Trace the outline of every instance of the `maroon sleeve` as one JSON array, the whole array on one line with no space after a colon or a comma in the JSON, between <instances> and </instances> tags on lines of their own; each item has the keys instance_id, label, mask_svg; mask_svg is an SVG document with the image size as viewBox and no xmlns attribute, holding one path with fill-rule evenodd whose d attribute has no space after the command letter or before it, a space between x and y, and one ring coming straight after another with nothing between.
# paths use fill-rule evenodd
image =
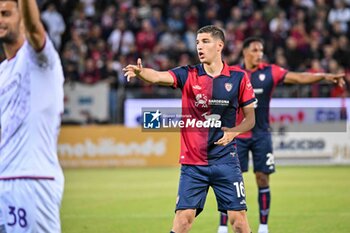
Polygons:
<instances>
[{"instance_id":1,"label":"maroon sleeve","mask_svg":"<svg viewBox=\"0 0 350 233\"><path fill-rule=\"evenodd\" d=\"M241 81L240 86L239 104L242 108L243 107L255 101L255 95L250 81L248 77L247 73L244 72L244 75Z\"/></svg>"},{"instance_id":2,"label":"maroon sleeve","mask_svg":"<svg viewBox=\"0 0 350 233\"><path fill-rule=\"evenodd\" d=\"M274 82L274 86L276 86L281 83L282 83L285 77L285 76L288 72L289 71L279 66L275 65L271 65L272 77Z\"/></svg>"}]
</instances>

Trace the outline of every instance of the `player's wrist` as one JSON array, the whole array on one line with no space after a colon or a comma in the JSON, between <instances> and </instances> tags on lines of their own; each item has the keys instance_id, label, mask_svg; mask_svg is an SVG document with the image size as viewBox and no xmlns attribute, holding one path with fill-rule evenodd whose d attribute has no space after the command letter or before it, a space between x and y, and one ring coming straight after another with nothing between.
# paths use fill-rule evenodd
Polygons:
<instances>
[{"instance_id":1,"label":"player's wrist","mask_svg":"<svg viewBox=\"0 0 350 233\"><path fill-rule=\"evenodd\" d=\"M325 73L316 73L316 76L320 78L320 82L322 80L327 80L327 74Z\"/></svg>"},{"instance_id":2,"label":"player's wrist","mask_svg":"<svg viewBox=\"0 0 350 233\"><path fill-rule=\"evenodd\" d=\"M235 131L233 127L232 130L230 133L230 134L233 139L232 140L240 134L240 132L237 132L236 129Z\"/></svg>"},{"instance_id":3,"label":"player's wrist","mask_svg":"<svg viewBox=\"0 0 350 233\"><path fill-rule=\"evenodd\" d=\"M134 71L136 76L141 76L141 74L142 70L140 69L138 70L136 70Z\"/></svg>"}]
</instances>

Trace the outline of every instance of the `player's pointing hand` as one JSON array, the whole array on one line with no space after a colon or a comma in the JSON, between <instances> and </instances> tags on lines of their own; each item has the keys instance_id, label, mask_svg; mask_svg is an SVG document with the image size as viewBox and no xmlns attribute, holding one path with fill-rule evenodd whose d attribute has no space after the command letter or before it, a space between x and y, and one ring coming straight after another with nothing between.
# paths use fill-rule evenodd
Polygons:
<instances>
[{"instance_id":1,"label":"player's pointing hand","mask_svg":"<svg viewBox=\"0 0 350 233\"><path fill-rule=\"evenodd\" d=\"M343 87L345 85L345 81L344 80L345 74L343 73L339 74L325 74L325 80L332 82L336 84L338 84L338 86Z\"/></svg>"},{"instance_id":2,"label":"player's pointing hand","mask_svg":"<svg viewBox=\"0 0 350 233\"><path fill-rule=\"evenodd\" d=\"M141 58L138 58L137 60L137 64L135 65L130 64L126 66L123 70L125 72L124 76L128 77L127 78L128 83L132 77L133 78L139 75L142 71L142 62Z\"/></svg>"}]
</instances>

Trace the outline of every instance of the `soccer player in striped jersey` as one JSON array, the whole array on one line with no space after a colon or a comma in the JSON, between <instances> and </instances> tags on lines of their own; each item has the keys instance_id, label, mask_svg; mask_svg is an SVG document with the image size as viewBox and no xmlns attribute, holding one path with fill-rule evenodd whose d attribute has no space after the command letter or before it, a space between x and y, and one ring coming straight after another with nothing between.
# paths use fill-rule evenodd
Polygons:
<instances>
[{"instance_id":1,"label":"soccer player in striped jersey","mask_svg":"<svg viewBox=\"0 0 350 233\"><path fill-rule=\"evenodd\" d=\"M35 0L0 0L0 41L3 47L6 58L0 65L0 123L1 127L0 148L0 233L22 233L45 232L56 233L61 232L60 221L60 206L63 193L64 177L57 156L57 140L59 132L61 115L63 111L63 72L59 56L47 35L41 22L38 7Z\"/></svg>"},{"instance_id":2,"label":"soccer player in striped jersey","mask_svg":"<svg viewBox=\"0 0 350 233\"><path fill-rule=\"evenodd\" d=\"M181 152L180 156L181 170L175 216L171 232L182 233L189 231L196 216L203 210L207 194L208 188L212 187L217 198L218 210L227 213L234 232L249 233L250 229L246 215L246 205L243 180L236 151L235 137L239 134L250 130L254 124L254 94L246 73L239 68L229 67L222 59L222 50L224 46L224 34L222 30L214 26L205 26L197 31L197 48L200 64L192 66L184 66L161 72L142 67L140 58L136 65L129 65L124 68L125 75L128 79L137 77L145 81L182 89L182 115L191 116L193 120L204 121L209 116L215 116L216 119L220 119L223 127L215 128L181 128ZM236 112L239 107L243 108L245 119L241 124L236 125Z\"/></svg>"},{"instance_id":3,"label":"soccer player in striped jersey","mask_svg":"<svg viewBox=\"0 0 350 233\"><path fill-rule=\"evenodd\" d=\"M275 166L272 148L272 144L269 119L269 106L272 94L274 90L279 83L297 84L309 84L318 82L324 80L343 86L344 85L343 74L315 73L308 73L292 72L273 64L268 64L263 62L263 54L264 44L262 39L254 37L250 37L245 40L243 44L243 64L235 67L244 69L247 72L255 93L257 100L257 104L255 109L256 123L253 129L246 133L237 136L237 148L242 172L248 172L248 152L251 151L253 156L254 171L259 192L258 197L260 218L259 233L268 233L268 219L271 199L269 183L269 175L275 172ZM228 230L226 226L227 218L226 214L221 214L220 219L220 225L217 233L227 233Z\"/></svg>"}]
</instances>

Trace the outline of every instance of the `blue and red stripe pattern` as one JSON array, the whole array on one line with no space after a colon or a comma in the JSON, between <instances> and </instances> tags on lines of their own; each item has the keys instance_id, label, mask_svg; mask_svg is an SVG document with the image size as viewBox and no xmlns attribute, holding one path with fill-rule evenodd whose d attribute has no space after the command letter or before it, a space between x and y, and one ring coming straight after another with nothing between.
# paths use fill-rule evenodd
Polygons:
<instances>
[{"instance_id":1,"label":"blue and red stripe pattern","mask_svg":"<svg viewBox=\"0 0 350 233\"><path fill-rule=\"evenodd\" d=\"M236 115L238 109L250 104L255 101L254 92L246 72L238 67L230 67L225 63L220 75L213 77L207 74L202 64L191 66L184 66L168 70L174 79L174 88L180 88L182 91L182 116L191 116L195 120L205 121L206 117L213 116L220 117L221 126L231 128L236 125ZM226 146L218 146L213 144L223 136L223 131L219 128L212 127L206 128L181 128L181 146L180 163L192 165L207 165L234 162L236 161L236 144L235 140Z\"/></svg>"},{"instance_id":2,"label":"blue and red stripe pattern","mask_svg":"<svg viewBox=\"0 0 350 233\"><path fill-rule=\"evenodd\" d=\"M277 65L271 64L261 63L256 69L251 71L245 70L244 65L239 65L235 67L241 68L247 72L249 78L254 90L256 97L257 101L257 105L255 109L255 116L260 116L256 118L256 123L252 131L239 135L238 138L251 138L254 133L268 132L270 131L269 114L271 97L273 92L277 85L283 83L285 77L288 72L289 71ZM240 122L244 118L239 114L237 121Z\"/></svg>"}]
</instances>

